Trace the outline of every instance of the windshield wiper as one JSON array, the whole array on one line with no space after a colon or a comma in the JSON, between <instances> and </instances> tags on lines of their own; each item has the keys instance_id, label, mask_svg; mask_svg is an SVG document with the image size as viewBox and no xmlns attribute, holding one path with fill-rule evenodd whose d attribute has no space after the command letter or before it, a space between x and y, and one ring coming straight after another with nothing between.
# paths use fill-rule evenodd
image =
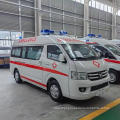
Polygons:
<instances>
[{"instance_id":1,"label":"windshield wiper","mask_svg":"<svg viewBox=\"0 0 120 120\"><path fill-rule=\"evenodd\" d=\"M76 59L81 60L85 59L87 58L80 57L76 57Z\"/></svg>"},{"instance_id":2,"label":"windshield wiper","mask_svg":"<svg viewBox=\"0 0 120 120\"><path fill-rule=\"evenodd\" d=\"M77 60L89 60L100 59L94 56L91 57L84 58L80 57L76 57Z\"/></svg>"}]
</instances>

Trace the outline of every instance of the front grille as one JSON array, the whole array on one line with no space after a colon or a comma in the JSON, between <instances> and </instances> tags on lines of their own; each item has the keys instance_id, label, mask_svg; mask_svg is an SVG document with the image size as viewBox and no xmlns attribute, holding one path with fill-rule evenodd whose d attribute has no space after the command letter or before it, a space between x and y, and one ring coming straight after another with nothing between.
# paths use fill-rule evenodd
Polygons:
<instances>
[{"instance_id":1,"label":"front grille","mask_svg":"<svg viewBox=\"0 0 120 120\"><path fill-rule=\"evenodd\" d=\"M105 87L109 85L108 81L107 83L106 83L99 85L91 87L91 91L99 90L100 89Z\"/></svg>"},{"instance_id":2,"label":"front grille","mask_svg":"<svg viewBox=\"0 0 120 120\"><path fill-rule=\"evenodd\" d=\"M88 73L88 79L92 81L99 80L107 77L108 75L108 71L106 70L102 71L92 73Z\"/></svg>"}]
</instances>

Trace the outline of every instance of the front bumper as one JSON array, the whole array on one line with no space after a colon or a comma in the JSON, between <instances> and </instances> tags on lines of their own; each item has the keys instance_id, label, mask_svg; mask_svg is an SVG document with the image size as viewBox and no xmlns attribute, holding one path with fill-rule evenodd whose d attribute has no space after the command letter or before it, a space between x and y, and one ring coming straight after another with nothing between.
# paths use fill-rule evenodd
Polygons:
<instances>
[{"instance_id":1,"label":"front bumper","mask_svg":"<svg viewBox=\"0 0 120 120\"><path fill-rule=\"evenodd\" d=\"M70 97L71 99L82 100L89 99L95 96L98 96L104 93L104 91L106 91L109 87L109 83L110 79L109 76L105 78L97 81L83 80L85 81L77 80L70 80L69 85L70 89L69 87L70 91L70 92L69 94L71 95L69 95ZM108 85L106 86L101 87L95 90L91 91L91 88L95 86L95 87L106 83L108 83ZM79 88L84 88L82 87L86 88L86 91L84 92L80 92Z\"/></svg>"}]
</instances>

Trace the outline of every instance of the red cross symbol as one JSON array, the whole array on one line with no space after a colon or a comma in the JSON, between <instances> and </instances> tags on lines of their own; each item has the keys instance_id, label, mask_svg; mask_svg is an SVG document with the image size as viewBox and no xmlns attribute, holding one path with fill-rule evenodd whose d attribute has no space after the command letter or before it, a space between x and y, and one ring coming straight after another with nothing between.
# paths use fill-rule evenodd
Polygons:
<instances>
[{"instance_id":1,"label":"red cross symbol","mask_svg":"<svg viewBox=\"0 0 120 120\"><path fill-rule=\"evenodd\" d=\"M53 68L55 69L57 66L58 65L54 62L52 65Z\"/></svg>"},{"instance_id":2,"label":"red cross symbol","mask_svg":"<svg viewBox=\"0 0 120 120\"><path fill-rule=\"evenodd\" d=\"M100 63L96 62L98 61L93 60L93 64L97 67L99 68L100 67Z\"/></svg>"}]
</instances>

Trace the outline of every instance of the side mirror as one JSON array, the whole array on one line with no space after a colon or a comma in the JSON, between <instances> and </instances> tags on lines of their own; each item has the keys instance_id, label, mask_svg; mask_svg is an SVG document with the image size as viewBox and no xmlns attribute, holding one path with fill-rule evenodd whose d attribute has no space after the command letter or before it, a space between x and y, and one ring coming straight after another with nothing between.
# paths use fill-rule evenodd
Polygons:
<instances>
[{"instance_id":1,"label":"side mirror","mask_svg":"<svg viewBox=\"0 0 120 120\"><path fill-rule=\"evenodd\" d=\"M105 53L105 58L114 59L116 59L113 55L109 53Z\"/></svg>"},{"instance_id":2,"label":"side mirror","mask_svg":"<svg viewBox=\"0 0 120 120\"><path fill-rule=\"evenodd\" d=\"M62 53L61 55L60 53L59 57L59 61L63 63L67 63L67 61Z\"/></svg>"},{"instance_id":3,"label":"side mirror","mask_svg":"<svg viewBox=\"0 0 120 120\"><path fill-rule=\"evenodd\" d=\"M104 54L105 58L111 58L112 60L113 56L111 54L107 53Z\"/></svg>"}]
</instances>

